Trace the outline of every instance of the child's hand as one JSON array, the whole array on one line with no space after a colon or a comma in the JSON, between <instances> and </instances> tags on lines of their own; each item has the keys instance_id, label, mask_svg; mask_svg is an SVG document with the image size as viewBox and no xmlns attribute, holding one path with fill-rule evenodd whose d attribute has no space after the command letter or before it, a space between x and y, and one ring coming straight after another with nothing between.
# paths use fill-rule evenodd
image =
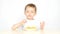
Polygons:
<instances>
[{"instance_id":1,"label":"child's hand","mask_svg":"<svg viewBox=\"0 0 60 34\"><path fill-rule=\"evenodd\" d=\"M44 28L45 22L43 20L40 24L41 30L45 29Z\"/></svg>"},{"instance_id":2,"label":"child's hand","mask_svg":"<svg viewBox=\"0 0 60 34\"><path fill-rule=\"evenodd\" d=\"M12 30L15 30L13 31L17 30L18 27L21 27L25 22L26 24L26 20L25 19L23 20L19 23L15 24L12 26Z\"/></svg>"}]
</instances>

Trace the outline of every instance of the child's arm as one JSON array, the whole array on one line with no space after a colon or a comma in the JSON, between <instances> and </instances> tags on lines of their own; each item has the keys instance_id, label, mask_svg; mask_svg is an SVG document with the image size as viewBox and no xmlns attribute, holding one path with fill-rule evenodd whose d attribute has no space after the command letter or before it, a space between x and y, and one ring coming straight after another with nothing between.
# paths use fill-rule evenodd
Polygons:
<instances>
[{"instance_id":1,"label":"child's arm","mask_svg":"<svg viewBox=\"0 0 60 34\"><path fill-rule=\"evenodd\" d=\"M12 26L12 30L15 30L19 27L23 25L23 24L27 21L23 20L21 22L16 24Z\"/></svg>"},{"instance_id":2,"label":"child's arm","mask_svg":"<svg viewBox=\"0 0 60 34\"><path fill-rule=\"evenodd\" d=\"M41 28L39 29L44 30L44 28L45 22L43 20L40 24L40 26Z\"/></svg>"}]
</instances>

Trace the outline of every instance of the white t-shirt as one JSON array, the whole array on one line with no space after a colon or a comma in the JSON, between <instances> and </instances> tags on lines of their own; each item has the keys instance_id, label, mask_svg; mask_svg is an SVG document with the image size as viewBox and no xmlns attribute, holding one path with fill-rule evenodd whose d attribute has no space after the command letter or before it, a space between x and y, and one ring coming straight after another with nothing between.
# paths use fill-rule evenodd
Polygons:
<instances>
[{"instance_id":1,"label":"white t-shirt","mask_svg":"<svg viewBox=\"0 0 60 34\"><path fill-rule=\"evenodd\" d=\"M40 29L40 21L38 20L30 20L26 19L27 22L23 25L23 30L25 30L29 31L34 30L35 31Z\"/></svg>"}]
</instances>

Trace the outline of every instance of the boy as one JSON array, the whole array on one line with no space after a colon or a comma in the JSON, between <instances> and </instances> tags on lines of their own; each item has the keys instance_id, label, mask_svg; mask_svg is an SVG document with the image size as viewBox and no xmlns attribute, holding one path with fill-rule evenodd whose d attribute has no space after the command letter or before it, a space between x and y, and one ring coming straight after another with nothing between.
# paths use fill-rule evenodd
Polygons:
<instances>
[{"instance_id":1,"label":"boy","mask_svg":"<svg viewBox=\"0 0 60 34\"><path fill-rule=\"evenodd\" d=\"M25 9L24 13L26 17L27 18L21 21L21 22L14 25L13 24L12 30L16 30L18 28L22 26L24 26L23 29L24 30L39 30L37 29L43 30L44 28L44 22L42 21L41 23L40 20L38 24L38 21L35 20L34 17L36 14L36 10L37 10L35 5L33 4L28 4L25 6ZM37 25L36 23L37 21ZM39 28L38 26L39 24Z\"/></svg>"}]
</instances>

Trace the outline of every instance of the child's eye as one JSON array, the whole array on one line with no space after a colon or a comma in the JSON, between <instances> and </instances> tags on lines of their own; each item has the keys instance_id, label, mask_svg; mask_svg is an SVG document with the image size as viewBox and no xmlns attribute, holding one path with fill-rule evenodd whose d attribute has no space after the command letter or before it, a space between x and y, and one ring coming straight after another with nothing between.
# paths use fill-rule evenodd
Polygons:
<instances>
[{"instance_id":1,"label":"child's eye","mask_svg":"<svg viewBox=\"0 0 60 34\"><path fill-rule=\"evenodd\" d=\"M29 11L26 11L26 13L29 13Z\"/></svg>"},{"instance_id":2,"label":"child's eye","mask_svg":"<svg viewBox=\"0 0 60 34\"><path fill-rule=\"evenodd\" d=\"M31 13L34 13L32 10Z\"/></svg>"}]
</instances>

